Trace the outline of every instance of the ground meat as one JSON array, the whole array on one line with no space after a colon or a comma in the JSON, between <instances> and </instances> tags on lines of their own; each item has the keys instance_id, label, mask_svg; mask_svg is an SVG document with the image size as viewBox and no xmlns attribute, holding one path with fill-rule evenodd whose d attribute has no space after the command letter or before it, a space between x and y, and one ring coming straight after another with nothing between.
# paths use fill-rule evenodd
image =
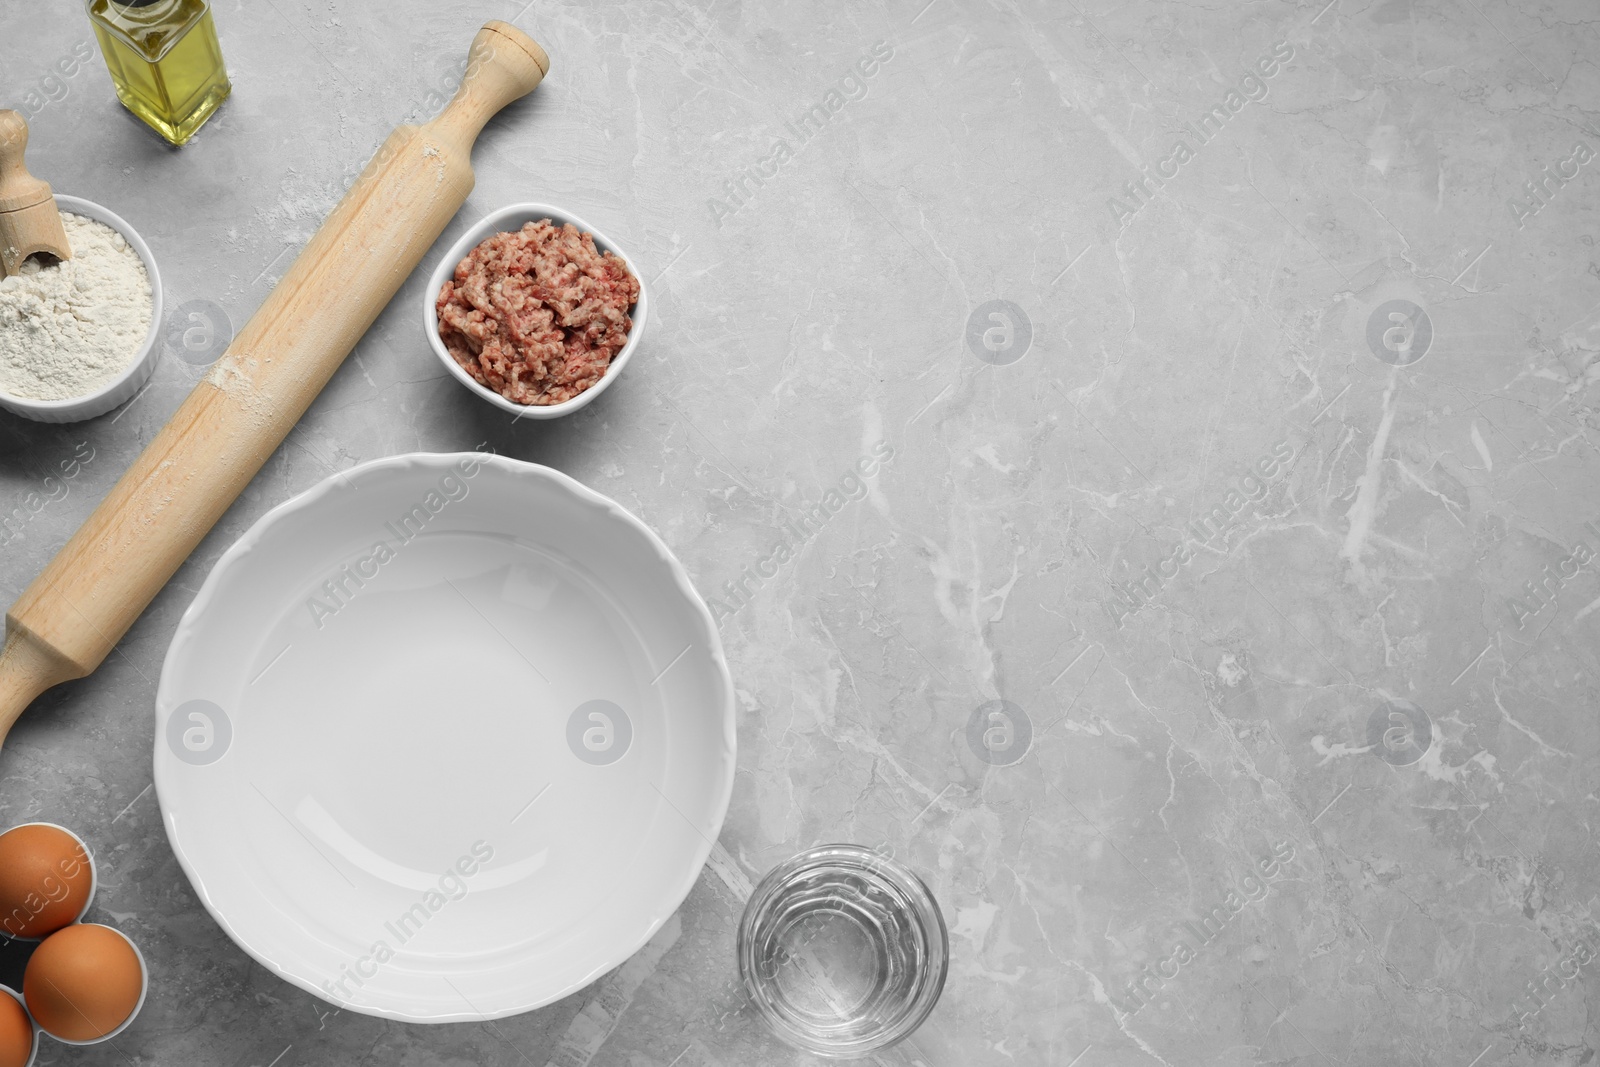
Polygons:
<instances>
[{"instance_id":1,"label":"ground meat","mask_svg":"<svg viewBox=\"0 0 1600 1067\"><path fill-rule=\"evenodd\" d=\"M632 323L628 313L641 288L620 257L597 251L592 236L567 223L558 229L547 219L525 224L520 231L498 233L480 242L456 268L453 279L445 282L436 302L441 340L455 360L480 383L518 404L551 406L571 399L597 383L626 342Z\"/></svg>"}]
</instances>

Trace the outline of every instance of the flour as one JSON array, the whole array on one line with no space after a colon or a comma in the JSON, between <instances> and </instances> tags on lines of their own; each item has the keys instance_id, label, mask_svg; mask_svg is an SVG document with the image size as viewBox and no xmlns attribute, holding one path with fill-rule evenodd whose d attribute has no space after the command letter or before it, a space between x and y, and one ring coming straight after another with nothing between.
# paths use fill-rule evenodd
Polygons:
<instances>
[{"instance_id":1,"label":"flour","mask_svg":"<svg viewBox=\"0 0 1600 1067\"><path fill-rule=\"evenodd\" d=\"M35 258L24 263L20 274L0 280L0 391L25 400L61 400L84 396L106 385L132 362L150 329L153 301L152 287L141 259L120 233L97 221L64 212L60 215L74 257L43 268Z\"/></svg>"}]
</instances>

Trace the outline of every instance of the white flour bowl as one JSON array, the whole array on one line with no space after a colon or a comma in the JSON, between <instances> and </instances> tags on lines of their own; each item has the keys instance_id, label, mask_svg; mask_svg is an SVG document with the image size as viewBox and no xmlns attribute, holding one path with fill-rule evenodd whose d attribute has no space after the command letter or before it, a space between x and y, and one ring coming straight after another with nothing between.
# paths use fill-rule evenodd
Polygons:
<instances>
[{"instance_id":1,"label":"white flour bowl","mask_svg":"<svg viewBox=\"0 0 1600 1067\"><path fill-rule=\"evenodd\" d=\"M0 408L34 421L59 424L78 422L108 413L134 397L149 379L154 370L159 354L158 346L163 312L163 295L159 272L150 249L134 228L119 216L103 206L88 200L57 194L55 200L60 210L101 222L122 234L143 262L152 288L152 310L150 326L142 343L129 364L112 380L86 395L63 400L36 400L13 396L0 389Z\"/></svg>"}]
</instances>

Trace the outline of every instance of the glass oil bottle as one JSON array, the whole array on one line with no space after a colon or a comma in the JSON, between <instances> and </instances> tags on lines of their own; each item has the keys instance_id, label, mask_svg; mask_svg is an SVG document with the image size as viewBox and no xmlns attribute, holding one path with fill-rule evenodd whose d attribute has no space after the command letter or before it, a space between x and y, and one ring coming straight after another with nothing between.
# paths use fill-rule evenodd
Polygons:
<instances>
[{"instance_id":1,"label":"glass oil bottle","mask_svg":"<svg viewBox=\"0 0 1600 1067\"><path fill-rule=\"evenodd\" d=\"M231 89L207 0L86 0L87 11L120 100L127 108L174 145L184 145L218 108Z\"/></svg>"}]
</instances>

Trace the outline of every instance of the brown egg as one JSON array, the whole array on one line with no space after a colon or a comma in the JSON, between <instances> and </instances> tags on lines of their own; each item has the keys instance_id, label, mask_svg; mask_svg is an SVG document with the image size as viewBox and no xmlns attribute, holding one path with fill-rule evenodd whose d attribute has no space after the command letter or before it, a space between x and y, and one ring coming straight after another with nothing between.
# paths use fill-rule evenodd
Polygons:
<instances>
[{"instance_id":1,"label":"brown egg","mask_svg":"<svg viewBox=\"0 0 1600 1067\"><path fill-rule=\"evenodd\" d=\"M17 826L0 835L0 932L12 937L43 938L75 921L83 912L92 894L93 878L90 856L79 841L65 830L41 822Z\"/></svg>"},{"instance_id":2,"label":"brown egg","mask_svg":"<svg viewBox=\"0 0 1600 1067\"><path fill-rule=\"evenodd\" d=\"M40 944L26 965L23 990L29 1012L44 1031L66 1041L94 1041L111 1033L132 1016L143 992L144 972L139 958L130 941L115 929L97 924L73 924L47 938Z\"/></svg>"},{"instance_id":3,"label":"brown egg","mask_svg":"<svg viewBox=\"0 0 1600 1067\"><path fill-rule=\"evenodd\" d=\"M34 1034L32 1024L22 1005L7 992L0 992L0 1067L25 1067L32 1055Z\"/></svg>"}]
</instances>

